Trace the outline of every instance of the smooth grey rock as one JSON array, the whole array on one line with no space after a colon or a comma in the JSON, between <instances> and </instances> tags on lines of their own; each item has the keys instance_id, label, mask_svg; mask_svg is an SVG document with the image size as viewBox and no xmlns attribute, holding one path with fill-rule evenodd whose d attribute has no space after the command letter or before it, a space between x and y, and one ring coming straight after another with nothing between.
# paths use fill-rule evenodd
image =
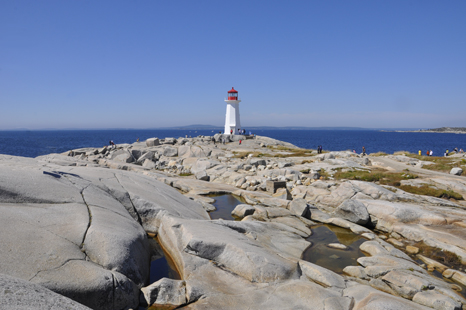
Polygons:
<instances>
[{"instance_id":1,"label":"smooth grey rock","mask_svg":"<svg viewBox=\"0 0 466 310\"><path fill-rule=\"evenodd\" d=\"M111 160L125 163L131 163L135 161L135 159L131 153L131 152L125 149L120 149L122 150L118 150L112 153L111 154L110 158Z\"/></svg>"},{"instance_id":2,"label":"smooth grey rock","mask_svg":"<svg viewBox=\"0 0 466 310\"><path fill-rule=\"evenodd\" d=\"M290 202L289 209L292 213L303 217L307 219L311 219L311 212L310 207L305 199L299 198L298 199L294 199Z\"/></svg>"},{"instance_id":3,"label":"smooth grey rock","mask_svg":"<svg viewBox=\"0 0 466 310\"><path fill-rule=\"evenodd\" d=\"M282 181L277 181L267 180L266 183L266 188L268 193L274 194L277 190L277 189L281 188L285 188L286 186L286 182Z\"/></svg>"},{"instance_id":4,"label":"smooth grey rock","mask_svg":"<svg viewBox=\"0 0 466 310\"><path fill-rule=\"evenodd\" d=\"M251 159L248 161L250 165L257 167L260 165L266 166L265 165L267 164L265 160L266 159L259 159L253 158L255 159Z\"/></svg>"},{"instance_id":5,"label":"smooth grey rock","mask_svg":"<svg viewBox=\"0 0 466 310\"><path fill-rule=\"evenodd\" d=\"M292 197L290 193L287 188L280 188L271 196L278 199L288 200L292 200Z\"/></svg>"},{"instance_id":6,"label":"smooth grey rock","mask_svg":"<svg viewBox=\"0 0 466 310\"><path fill-rule=\"evenodd\" d=\"M329 287L341 290L345 289L346 287L345 281L343 277L327 269L317 265L311 263L306 261L300 260L299 265L304 275L313 281L326 287Z\"/></svg>"},{"instance_id":7,"label":"smooth grey rock","mask_svg":"<svg viewBox=\"0 0 466 310\"><path fill-rule=\"evenodd\" d=\"M343 269L343 273L344 273L350 276L362 279L365 279L367 276L363 267L359 266L348 266Z\"/></svg>"},{"instance_id":8,"label":"smooth grey rock","mask_svg":"<svg viewBox=\"0 0 466 310\"><path fill-rule=\"evenodd\" d=\"M348 199L339 205L333 213L334 216L342 218L359 225L365 225L369 222L370 216L367 210L365 205L361 202L357 200Z\"/></svg>"},{"instance_id":9,"label":"smooth grey rock","mask_svg":"<svg viewBox=\"0 0 466 310\"><path fill-rule=\"evenodd\" d=\"M219 164L219 161L201 158L199 159L197 159L195 163L192 165L191 170L194 174L200 171L211 169Z\"/></svg>"},{"instance_id":10,"label":"smooth grey rock","mask_svg":"<svg viewBox=\"0 0 466 310\"><path fill-rule=\"evenodd\" d=\"M31 282L39 284L57 293L68 297L93 309L101 309L105 310L122 309L130 307L137 307L139 300L139 287L135 285L132 281L120 273L107 270L91 262L87 262L83 260L71 260L57 269L45 270L38 274Z\"/></svg>"},{"instance_id":11,"label":"smooth grey rock","mask_svg":"<svg viewBox=\"0 0 466 310\"><path fill-rule=\"evenodd\" d=\"M91 309L73 300L52 291L40 285L36 284L20 279L1 274L0 275L0 309L13 310L17 309L26 310L44 309L59 310L65 309L72 310L89 310Z\"/></svg>"},{"instance_id":12,"label":"smooth grey rock","mask_svg":"<svg viewBox=\"0 0 466 310\"><path fill-rule=\"evenodd\" d=\"M210 261L222 266L222 268L242 278L259 283L266 283L280 279L287 279L296 273L296 261L285 259L291 254L285 254L285 256L277 255L270 249L260 246L257 239L248 238L245 233L252 228L261 226L254 223L243 222L186 220L168 216L163 217L164 224L159 228L159 237L164 247L170 250L170 254L178 265L182 268L183 272L188 274L194 272ZM258 232L253 234L259 238ZM183 253L190 254L187 256Z\"/></svg>"},{"instance_id":13,"label":"smooth grey rock","mask_svg":"<svg viewBox=\"0 0 466 310\"><path fill-rule=\"evenodd\" d=\"M324 300L324 309L327 310L349 310L353 309L354 303L354 299L350 297L329 297Z\"/></svg>"},{"instance_id":14,"label":"smooth grey rock","mask_svg":"<svg viewBox=\"0 0 466 310\"><path fill-rule=\"evenodd\" d=\"M185 146L180 146L178 149L178 156L185 158L192 157L208 157L213 152L210 150L206 150L198 146L193 146L183 145Z\"/></svg>"},{"instance_id":15,"label":"smooth grey rock","mask_svg":"<svg viewBox=\"0 0 466 310\"><path fill-rule=\"evenodd\" d=\"M204 181L209 181L210 179L210 178L206 171L200 171L195 174L196 179Z\"/></svg>"},{"instance_id":16,"label":"smooth grey rock","mask_svg":"<svg viewBox=\"0 0 466 310\"><path fill-rule=\"evenodd\" d=\"M397 270L394 270L389 272L381 278L387 284L395 291L401 296L408 299L412 299L415 294L422 291L427 289L431 289L434 287L431 282L425 279L418 277L411 273Z\"/></svg>"},{"instance_id":17,"label":"smooth grey rock","mask_svg":"<svg viewBox=\"0 0 466 310\"><path fill-rule=\"evenodd\" d=\"M401 309L420 310L426 310L431 309L408 300L379 291L366 285L354 285L347 288L343 291L343 296L351 297L354 298L354 309L365 310L397 310Z\"/></svg>"},{"instance_id":18,"label":"smooth grey rock","mask_svg":"<svg viewBox=\"0 0 466 310\"><path fill-rule=\"evenodd\" d=\"M146 140L146 145L147 147L151 147L160 145L160 142L158 138L150 138Z\"/></svg>"},{"instance_id":19,"label":"smooth grey rock","mask_svg":"<svg viewBox=\"0 0 466 310\"><path fill-rule=\"evenodd\" d=\"M252 206L247 204L238 204L231 213L231 215L232 215L240 219L241 219L249 215L250 215L254 214L255 210L256 209Z\"/></svg>"},{"instance_id":20,"label":"smooth grey rock","mask_svg":"<svg viewBox=\"0 0 466 310\"><path fill-rule=\"evenodd\" d=\"M153 151L149 151L142 154L141 155L137 160L138 165L139 164L143 164L144 163L146 159L153 161L155 158L155 152Z\"/></svg>"},{"instance_id":21,"label":"smooth grey rock","mask_svg":"<svg viewBox=\"0 0 466 310\"><path fill-rule=\"evenodd\" d=\"M450 298L449 297L435 291L428 290L427 291L417 292L414 296L412 300L417 303L434 309L441 310L462 310L462 305L461 303Z\"/></svg>"},{"instance_id":22,"label":"smooth grey rock","mask_svg":"<svg viewBox=\"0 0 466 310\"><path fill-rule=\"evenodd\" d=\"M451 169L450 174L455 175L461 176L459 175L461 175L463 171L462 169L458 167L455 167Z\"/></svg>"},{"instance_id":23,"label":"smooth grey rock","mask_svg":"<svg viewBox=\"0 0 466 310\"><path fill-rule=\"evenodd\" d=\"M156 306L177 307L182 305L187 302L186 293L186 285L185 281L181 280L175 280L167 278L163 278L158 281L148 286L141 289L142 292L147 305Z\"/></svg>"},{"instance_id":24,"label":"smooth grey rock","mask_svg":"<svg viewBox=\"0 0 466 310\"><path fill-rule=\"evenodd\" d=\"M142 165L143 167L151 169L155 169L156 167L156 163L149 159L145 159Z\"/></svg>"},{"instance_id":25,"label":"smooth grey rock","mask_svg":"<svg viewBox=\"0 0 466 310\"><path fill-rule=\"evenodd\" d=\"M163 154L164 156L169 157L173 157L178 156L178 148L176 147L168 147L164 149Z\"/></svg>"},{"instance_id":26,"label":"smooth grey rock","mask_svg":"<svg viewBox=\"0 0 466 310\"><path fill-rule=\"evenodd\" d=\"M321 177L320 172L316 171L311 171L308 175L309 178L315 180L319 179Z\"/></svg>"},{"instance_id":27,"label":"smooth grey rock","mask_svg":"<svg viewBox=\"0 0 466 310\"><path fill-rule=\"evenodd\" d=\"M331 243L327 245L328 247L337 249L344 250L348 249L349 248L345 245L340 243Z\"/></svg>"},{"instance_id":28,"label":"smooth grey rock","mask_svg":"<svg viewBox=\"0 0 466 310\"><path fill-rule=\"evenodd\" d=\"M174 138L165 138L162 143L162 144L166 144L173 145L178 141Z\"/></svg>"},{"instance_id":29,"label":"smooth grey rock","mask_svg":"<svg viewBox=\"0 0 466 310\"><path fill-rule=\"evenodd\" d=\"M289 167L293 166L293 163L289 162L279 162L278 164L278 168L283 169L281 168Z\"/></svg>"}]
</instances>

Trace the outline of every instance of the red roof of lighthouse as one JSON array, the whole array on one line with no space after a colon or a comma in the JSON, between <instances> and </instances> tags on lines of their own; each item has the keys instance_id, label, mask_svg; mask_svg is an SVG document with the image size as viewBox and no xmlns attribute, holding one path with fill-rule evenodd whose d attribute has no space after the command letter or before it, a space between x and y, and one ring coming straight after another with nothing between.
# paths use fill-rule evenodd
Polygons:
<instances>
[{"instance_id":1,"label":"red roof of lighthouse","mask_svg":"<svg viewBox=\"0 0 466 310\"><path fill-rule=\"evenodd\" d=\"M233 86L232 88L229 92L228 90L228 93L238 93L236 90L235 91Z\"/></svg>"}]
</instances>

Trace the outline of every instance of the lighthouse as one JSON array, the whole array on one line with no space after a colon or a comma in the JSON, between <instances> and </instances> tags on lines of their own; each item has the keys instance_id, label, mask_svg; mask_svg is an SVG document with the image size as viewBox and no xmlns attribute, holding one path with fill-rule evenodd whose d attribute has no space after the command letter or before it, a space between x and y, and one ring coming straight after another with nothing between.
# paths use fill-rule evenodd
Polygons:
<instances>
[{"instance_id":1,"label":"lighthouse","mask_svg":"<svg viewBox=\"0 0 466 310\"><path fill-rule=\"evenodd\" d=\"M225 101L227 104L226 110L225 129L224 134L239 134L238 129L241 129L239 109L239 104L241 101L238 97L238 93L232 86L232 89L228 91L228 96Z\"/></svg>"}]
</instances>

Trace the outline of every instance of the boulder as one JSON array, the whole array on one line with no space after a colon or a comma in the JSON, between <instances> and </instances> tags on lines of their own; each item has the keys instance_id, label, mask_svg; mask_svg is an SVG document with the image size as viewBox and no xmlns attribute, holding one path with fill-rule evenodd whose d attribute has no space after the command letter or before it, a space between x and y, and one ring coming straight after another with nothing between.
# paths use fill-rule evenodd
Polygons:
<instances>
[{"instance_id":1,"label":"boulder","mask_svg":"<svg viewBox=\"0 0 466 310\"><path fill-rule=\"evenodd\" d=\"M460 175L462 174L463 170L461 168L457 167L453 168L452 168L450 172L450 174L455 175L461 176Z\"/></svg>"},{"instance_id":2,"label":"boulder","mask_svg":"<svg viewBox=\"0 0 466 310\"><path fill-rule=\"evenodd\" d=\"M278 168L281 169L287 167L293 166L293 163L291 162L279 162L278 164Z\"/></svg>"},{"instance_id":3,"label":"boulder","mask_svg":"<svg viewBox=\"0 0 466 310\"><path fill-rule=\"evenodd\" d=\"M305 199L299 198L297 199L293 199L289 205L289 209L293 214L304 217L304 218L311 219L311 212L310 207Z\"/></svg>"},{"instance_id":4,"label":"boulder","mask_svg":"<svg viewBox=\"0 0 466 310\"><path fill-rule=\"evenodd\" d=\"M287 188L279 188L276 192L276 193L272 195L272 197L285 200L292 200L292 197L290 193Z\"/></svg>"},{"instance_id":5,"label":"boulder","mask_svg":"<svg viewBox=\"0 0 466 310\"><path fill-rule=\"evenodd\" d=\"M315 180L320 179L321 176L319 171L311 170L309 174L308 175L308 176L310 179Z\"/></svg>"},{"instance_id":6,"label":"boulder","mask_svg":"<svg viewBox=\"0 0 466 310\"><path fill-rule=\"evenodd\" d=\"M257 167L260 165L266 166L266 162L265 159L259 159L253 158L255 159L251 159L248 161L250 165Z\"/></svg>"},{"instance_id":7,"label":"boulder","mask_svg":"<svg viewBox=\"0 0 466 310\"><path fill-rule=\"evenodd\" d=\"M151 151L149 151L144 153L137 159L137 163L139 164L143 164L144 163L146 159L153 161L155 158L155 152Z\"/></svg>"},{"instance_id":8,"label":"boulder","mask_svg":"<svg viewBox=\"0 0 466 310\"><path fill-rule=\"evenodd\" d=\"M210 179L210 178L206 171L200 171L195 174L196 179L204 181L209 181Z\"/></svg>"},{"instance_id":9,"label":"boulder","mask_svg":"<svg viewBox=\"0 0 466 310\"><path fill-rule=\"evenodd\" d=\"M187 302L186 293L186 285L185 281L181 280L175 280L167 278L163 278L158 281L148 286L141 289L142 294L146 303L152 307L163 307L163 309L173 309L182 305Z\"/></svg>"},{"instance_id":10,"label":"boulder","mask_svg":"<svg viewBox=\"0 0 466 310\"><path fill-rule=\"evenodd\" d=\"M278 190L276 189L282 188L286 188L286 182L284 181L277 181L267 180L266 183L266 188L267 192L273 194Z\"/></svg>"},{"instance_id":11,"label":"boulder","mask_svg":"<svg viewBox=\"0 0 466 310\"><path fill-rule=\"evenodd\" d=\"M165 138L162 143L162 144L166 144L173 145L178 141L174 138Z\"/></svg>"},{"instance_id":12,"label":"boulder","mask_svg":"<svg viewBox=\"0 0 466 310\"><path fill-rule=\"evenodd\" d=\"M366 225L370 220L370 216L365 206L361 201L348 199L339 205L333 213L334 216L342 218L359 225Z\"/></svg>"},{"instance_id":13,"label":"boulder","mask_svg":"<svg viewBox=\"0 0 466 310\"><path fill-rule=\"evenodd\" d=\"M235 208L231 213L231 215L240 219L241 219L249 215L250 215L254 214L255 210L256 209L252 206L247 204L240 204L235 207Z\"/></svg>"},{"instance_id":14,"label":"boulder","mask_svg":"<svg viewBox=\"0 0 466 310\"><path fill-rule=\"evenodd\" d=\"M299 265L303 274L308 278L315 282L324 286L325 287L330 287L338 290L342 290L346 288L345 279L341 276L327 269L322 267L306 261L300 260Z\"/></svg>"},{"instance_id":15,"label":"boulder","mask_svg":"<svg viewBox=\"0 0 466 310\"><path fill-rule=\"evenodd\" d=\"M197 146L193 146L183 145L185 146L180 146L178 149L178 156L185 158L194 157L209 157L212 151L210 150L205 150Z\"/></svg>"},{"instance_id":16,"label":"boulder","mask_svg":"<svg viewBox=\"0 0 466 310\"><path fill-rule=\"evenodd\" d=\"M146 145L147 147L151 147L160 145L160 142L158 138L150 138L146 140Z\"/></svg>"},{"instance_id":17,"label":"boulder","mask_svg":"<svg viewBox=\"0 0 466 310\"><path fill-rule=\"evenodd\" d=\"M131 153L131 152L126 149L121 149L111 153L110 159L116 161L126 163L131 163L135 161L135 159Z\"/></svg>"},{"instance_id":18,"label":"boulder","mask_svg":"<svg viewBox=\"0 0 466 310\"><path fill-rule=\"evenodd\" d=\"M91 309L73 300L52 291L40 285L32 283L28 281L0 274L0 309L24 309L28 310L39 309L55 309L84 310L89 310Z\"/></svg>"},{"instance_id":19,"label":"boulder","mask_svg":"<svg viewBox=\"0 0 466 310\"><path fill-rule=\"evenodd\" d=\"M408 300L382 292L376 289L370 287L366 285L355 284L355 285L350 286L343 291L343 296L354 297L354 309L375 310L396 310L400 309L421 310L426 310L431 309Z\"/></svg>"},{"instance_id":20,"label":"boulder","mask_svg":"<svg viewBox=\"0 0 466 310\"><path fill-rule=\"evenodd\" d=\"M461 302L456 301L451 298L440 293L435 291L427 290L426 291L422 291L415 294L412 300L417 303L437 310L461 310L462 306Z\"/></svg>"},{"instance_id":21,"label":"boulder","mask_svg":"<svg viewBox=\"0 0 466 310\"><path fill-rule=\"evenodd\" d=\"M176 147L168 147L164 149L163 154L164 156L169 157L173 157L178 156L178 148Z\"/></svg>"},{"instance_id":22,"label":"boulder","mask_svg":"<svg viewBox=\"0 0 466 310\"><path fill-rule=\"evenodd\" d=\"M156 167L156 163L149 159L145 159L142 165L143 167L151 169L155 169Z\"/></svg>"},{"instance_id":23,"label":"boulder","mask_svg":"<svg viewBox=\"0 0 466 310\"><path fill-rule=\"evenodd\" d=\"M191 170L194 174L200 171L207 170L214 167L218 165L219 163L218 161L201 158L197 160L196 160L194 164L192 164Z\"/></svg>"}]
</instances>

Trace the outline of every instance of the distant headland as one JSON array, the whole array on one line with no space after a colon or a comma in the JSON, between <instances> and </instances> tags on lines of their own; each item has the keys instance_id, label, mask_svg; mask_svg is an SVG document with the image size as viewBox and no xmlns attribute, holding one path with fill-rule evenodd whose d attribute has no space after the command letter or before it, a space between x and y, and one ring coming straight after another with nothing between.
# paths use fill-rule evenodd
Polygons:
<instances>
[{"instance_id":1,"label":"distant headland","mask_svg":"<svg viewBox=\"0 0 466 310\"><path fill-rule=\"evenodd\" d=\"M443 133L449 133L466 134L466 127L440 127L442 128L427 129L423 129L412 131L403 131L406 132L424 132Z\"/></svg>"}]
</instances>

